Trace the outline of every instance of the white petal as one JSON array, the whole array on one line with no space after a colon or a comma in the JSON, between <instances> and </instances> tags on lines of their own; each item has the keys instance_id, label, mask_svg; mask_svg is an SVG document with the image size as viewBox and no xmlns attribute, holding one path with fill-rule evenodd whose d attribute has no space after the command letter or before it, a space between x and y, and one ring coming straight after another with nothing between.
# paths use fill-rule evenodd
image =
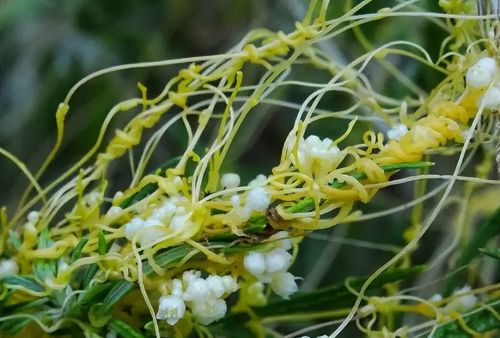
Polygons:
<instances>
[{"instance_id":1,"label":"white petal","mask_svg":"<svg viewBox=\"0 0 500 338\"><path fill-rule=\"evenodd\" d=\"M266 267L266 263L265 258L263 254L259 252L249 252L244 258L244 266L246 270L255 276L258 276L265 272Z\"/></svg>"},{"instance_id":2,"label":"white petal","mask_svg":"<svg viewBox=\"0 0 500 338\"><path fill-rule=\"evenodd\" d=\"M283 298L288 299L291 294L297 292L298 287L295 281L295 277L291 273L287 272L282 272L280 273L276 273L273 277L271 283L271 288L273 292Z\"/></svg>"}]
</instances>

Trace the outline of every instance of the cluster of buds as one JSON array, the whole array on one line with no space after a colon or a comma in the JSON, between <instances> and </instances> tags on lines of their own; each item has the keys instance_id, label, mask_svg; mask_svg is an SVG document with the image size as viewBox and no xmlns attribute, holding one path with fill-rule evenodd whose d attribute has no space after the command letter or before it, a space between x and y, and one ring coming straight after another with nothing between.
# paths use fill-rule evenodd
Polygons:
<instances>
[{"instance_id":1,"label":"cluster of buds","mask_svg":"<svg viewBox=\"0 0 500 338\"><path fill-rule=\"evenodd\" d=\"M276 240L265 250L248 252L244 258L244 267L248 272L258 279L259 283L269 283L273 292L278 295L286 299L292 294L296 292L298 288L293 275L287 271L292 262L292 255L288 252L292 247L292 241L286 238L289 236L287 232L281 231L270 237L270 240Z\"/></svg>"},{"instance_id":2,"label":"cluster of buds","mask_svg":"<svg viewBox=\"0 0 500 338\"><path fill-rule=\"evenodd\" d=\"M156 315L157 319L164 320L170 325L175 325L180 319L184 317L186 310L189 309L197 321L203 325L207 325L222 318L226 314L227 306L224 298L237 291L239 287L235 279L229 275L225 276L211 275L206 278L201 278L201 271L187 271L183 273L182 279L173 279L168 285L169 294L162 296L159 301L159 309Z\"/></svg>"}]
</instances>

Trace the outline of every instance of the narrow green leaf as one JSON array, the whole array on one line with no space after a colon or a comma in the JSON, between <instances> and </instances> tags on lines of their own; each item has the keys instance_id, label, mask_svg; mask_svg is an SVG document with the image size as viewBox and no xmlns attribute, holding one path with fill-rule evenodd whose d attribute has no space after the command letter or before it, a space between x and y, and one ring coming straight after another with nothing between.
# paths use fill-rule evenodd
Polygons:
<instances>
[{"instance_id":1,"label":"narrow green leaf","mask_svg":"<svg viewBox=\"0 0 500 338\"><path fill-rule=\"evenodd\" d=\"M77 260L81 257L81 253L83 249L87 243L88 242L88 238L87 237L83 237L78 243L74 249L71 256L71 262L73 262Z\"/></svg>"},{"instance_id":2,"label":"narrow green leaf","mask_svg":"<svg viewBox=\"0 0 500 338\"><path fill-rule=\"evenodd\" d=\"M179 262L183 258L190 252L194 249L188 245L181 245L176 247L171 248L166 251L159 254L154 258L156 262L159 266L164 268L170 265ZM155 272L147 261L143 265L143 273L147 275Z\"/></svg>"},{"instance_id":3,"label":"narrow green leaf","mask_svg":"<svg viewBox=\"0 0 500 338\"><path fill-rule=\"evenodd\" d=\"M443 296L449 296L454 290L462 285L465 281L468 270L463 268L463 271L458 271L465 266L469 264L480 253L479 249L485 247L491 238L492 238L500 233L500 207L495 212L482 222L472 236L470 240L465 247L461 250L461 254L451 271L457 271L459 272L452 274L450 274L444 285L442 292Z\"/></svg>"},{"instance_id":4,"label":"narrow green leaf","mask_svg":"<svg viewBox=\"0 0 500 338\"><path fill-rule=\"evenodd\" d=\"M32 319L28 318L18 318L14 319L11 319L7 320L0 325L0 332L2 332L6 333L10 335L16 335L31 323Z\"/></svg>"},{"instance_id":5,"label":"narrow green leaf","mask_svg":"<svg viewBox=\"0 0 500 338\"><path fill-rule=\"evenodd\" d=\"M409 162L407 163L400 163L380 165L380 168L384 170L384 172L391 172L406 169L416 169L425 168L433 165L435 163L429 162ZM353 176L352 177L359 181L367 178L366 174L362 172L355 172L349 175ZM344 182L340 182L335 180L329 185L333 188L337 188L338 189L343 187L347 184Z\"/></svg>"},{"instance_id":6,"label":"narrow green leaf","mask_svg":"<svg viewBox=\"0 0 500 338\"><path fill-rule=\"evenodd\" d=\"M497 313L500 311L500 305L498 301L497 302L489 304L489 309L485 308L463 316L463 318L467 327L472 330L479 333L486 333L490 331L500 329L500 321ZM438 327L433 336L433 338L446 338L450 337L457 338L469 338L472 336L464 330L457 320L454 320L439 327ZM497 311L496 315L493 311Z\"/></svg>"},{"instance_id":7,"label":"narrow green leaf","mask_svg":"<svg viewBox=\"0 0 500 338\"><path fill-rule=\"evenodd\" d=\"M16 312L21 310L23 311L39 307L49 302L49 298L45 297L43 297L38 299L34 300L27 301L7 306L4 309L4 313L7 313L12 314Z\"/></svg>"},{"instance_id":8,"label":"narrow green leaf","mask_svg":"<svg viewBox=\"0 0 500 338\"><path fill-rule=\"evenodd\" d=\"M306 293L300 293L293 295L287 300L275 300L262 307L256 307L252 308L253 313L258 317L262 318L285 315L299 314L311 312L328 311L351 307L354 303L357 296L351 293L345 284L348 282L351 288L358 289L365 283L368 277L357 277L355 278L350 278L344 283ZM368 288L368 292L373 291L384 285L414 277L424 270L424 266L413 266L415 267L396 269L385 272L373 281ZM227 326L233 325L236 323L240 326L251 319L246 313L238 313L227 316L218 322L209 326L214 333L226 330Z\"/></svg>"},{"instance_id":9,"label":"narrow green leaf","mask_svg":"<svg viewBox=\"0 0 500 338\"><path fill-rule=\"evenodd\" d=\"M291 296L289 300L279 300L268 303L266 306L254 309L256 314L260 317L265 317L295 313L302 313L306 312L338 309L351 306L354 302L356 298L343 283L338 285L333 286L306 293L301 293ZM384 285L413 277L419 274L424 268L424 266L417 266L408 268L391 270L384 273L374 280L369 286L368 291L379 288ZM368 277L349 278L347 281L352 288L359 289L366 281Z\"/></svg>"},{"instance_id":10,"label":"narrow green leaf","mask_svg":"<svg viewBox=\"0 0 500 338\"><path fill-rule=\"evenodd\" d=\"M97 272L99 268L97 264L96 263L92 263L94 264L87 265L83 276L82 283L83 288L85 289L87 288Z\"/></svg>"},{"instance_id":11,"label":"narrow green leaf","mask_svg":"<svg viewBox=\"0 0 500 338\"><path fill-rule=\"evenodd\" d=\"M102 230L101 229L98 233L98 251L99 255L103 256L104 255L107 253L107 245L106 240L104 234Z\"/></svg>"},{"instance_id":12,"label":"narrow green leaf","mask_svg":"<svg viewBox=\"0 0 500 338\"><path fill-rule=\"evenodd\" d=\"M500 260L500 248L493 249L481 248L480 247L479 251L493 258Z\"/></svg>"},{"instance_id":13,"label":"narrow green leaf","mask_svg":"<svg viewBox=\"0 0 500 338\"><path fill-rule=\"evenodd\" d=\"M249 221L249 225L243 229L243 232L248 235L256 234L260 233L264 231L267 225L267 221L266 216L253 216ZM239 238L239 236L229 232L223 233L211 236L206 239L210 242L229 242Z\"/></svg>"},{"instance_id":14,"label":"narrow green leaf","mask_svg":"<svg viewBox=\"0 0 500 338\"><path fill-rule=\"evenodd\" d=\"M105 283L98 283L94 285L89 289L84 292L73 305L69 313L80 313L90 305L94 303L100 297L106 292L111 289L116 282L107 282Z\"/></svg>"},{"instance_id":15,"label":"narrow green leaf","mask_svg":"<svg viewBox=\"0 0 500 338\"><path fill-rule=\"evenodd\" d=\"M102 310L102 303L96 303L91 306L91 307L88 313L88 318L92 326L95 327L99 328L103 327L110 321L112 317L110 313L103 314L105 313Z\"/></svg>"},{"instance_id":16,"label":"narrow green leaf","mask_svg":"<svg viewBox=\"0 0 500 338\"><path fill-rule=\"evenodd\" d=\"M243 252L253 251L263 247L267 244L263 243L257 243L259 244L244 245L240 245L228 246L221 249L219 250L222 252L226 254L236 253Z\"/></svg>"},{"instance_id":17,"label":"narrow green leaf","mask_svg":"<svg viewBox=\"0 0 500 338\"><path fill-rule=\"evenodd\" d=\"M144 336L138 331L122 321L116 319L112 319L114 320L111 320L108 326L111 330L115 332L119 337L126 338L144 338Z\"/></svg>"},{"instance_id":18,"label":"narrow green leaf","mask_svg":"<svg viewBox=\"0 0 500 338\"><path fill-rule=\"evenodd\" d=\"M57 274L57 263L55 259L36 259L33 264L33 268L35 276L40 280L44 280L48 278L54 278ZM38 249L43 249L50 248L53 242L50 238L50 234L48 229L44 229L40 234L38 238L38 246L37 244Z\"/></svg>"},{"instance_id":19,"label":"narrow green leaf","mask_svg":"<svg viewBox=\"0 0 500 338\"><path fill-rule=\"evenodd\" d=\"M3 284L4 282L5 287L12 289L24 288L35 292L41 292L45 291L44 287L40 284L34 279L30 277L25 276L11 275L13 276L8 276L3 279Z\"/></svg>"},{"instance_id":20,"label":"narrow green leaf","mask_svg":"<svg viewBox=\"0 0 500 338\"><path fill-rule=\"evenodd\" d=\"M106 314L112 310L113 306L117 304L128 292L134 288L134 284L130 282L125 280L121 280L116 283L111 289L107 295L102 302L101 313Z\"/></svg>"},{"instance_id":21,"label":"narrow green leaf","mask_svg":"<svg viewBox=\"0 0 500 338\"><path fill-rule=\"evenodd\" d=\"M18 251L22 244L19 234L15 231L9 230L8 236L8 240L11 245Z\"/></svg>"}]
</instances>

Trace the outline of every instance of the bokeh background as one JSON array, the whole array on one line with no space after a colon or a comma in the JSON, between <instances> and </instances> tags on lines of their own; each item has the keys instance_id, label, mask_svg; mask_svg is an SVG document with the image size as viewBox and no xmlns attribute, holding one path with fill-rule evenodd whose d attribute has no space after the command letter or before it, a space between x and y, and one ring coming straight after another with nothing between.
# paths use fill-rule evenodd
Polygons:
<instances>
[{"instance_id":1,"label":"bokeh background","mask_svg":"<svg viewBox=\"0 0 500 338\"><path fill-rule=\"evenodd\" d=\"M264 27L273 30L291 31L295 22L305 14L307 0L151 0L147 1L127 0L100 1L0 0L0 146L14 153L33 171L42 163L55 140L55 110L73 84L90 73L103 68L120 64L223 53L234 45L251 29ZM304 276L303 289L311 289L342 281L347 276L368 274L391 257L396 249L404 244L402 233L409 221L409 213L403 212L393 216L351 225L342 225L318 233L304 241L300 255L292 270L295 275ZM151 94L158 93L179 67L164 67L124 71L100 77L84 85L71 100L64 144L58 157L41 183L47 182L64 171L93 145L99 128L109 109L117 102L138 95L137 81L147 85ZM244 183L259 173L266 173L278 162L282 143L293 121L294 111L283 111L272 106L258 113L249 124L226 168L241 173ZM446 32L430 21L416 18L409 27L407 20L393 19L369 24L362 28L367 39L376 46L386 41L404 39L419 43L435 57ZM13 208L27 182L10 162L0 158L0 204ZM325 43L322 48L340 60L349 60L366 51L351 32ZM439 75L414 62L393 58L390 62L424 89L429 89L440 80ZM411 185L384 190L369 207L360 205L366 212L382 210L412 199L413 193ZM369 67L366 72L376 89L397 97L409 95L408 91L381 72L379 67ZM161 163L183 148L185 135L174 130L161 143L162 154L152 162ZM447 234L438 226L430 232L416 256L417 261L425 261L431 255L426 246L433 247ZM313 132L333 138L343 132L347 121L316 126ZM337 95L327 95L320 105L331 110L346 108L345 98ZM310 92L299 87L279 94L286 98L305 98ZM416 6L423 9L438 11L437 0L418 1ZM335 16L343 10L347 1L331 1L330 15ZM398 1L375 1L363 11L368 12ZM318 73L316 81L329 81L324 73ZM117 180L127 180L125 176L117 176ZM284 329L293 330L293 324Z\"/></svg>"}]
</instances>

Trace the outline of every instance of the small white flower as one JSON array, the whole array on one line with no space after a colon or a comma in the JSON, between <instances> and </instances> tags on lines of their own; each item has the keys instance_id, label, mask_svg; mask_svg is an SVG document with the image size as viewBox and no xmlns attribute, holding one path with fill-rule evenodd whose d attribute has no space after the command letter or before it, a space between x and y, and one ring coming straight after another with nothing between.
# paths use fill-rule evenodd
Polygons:
<instances>
[{"instance_id":1,"label":"small white flower","mask_svg":"<svg viewBox=\"0 0 500 338\"><path fill-rule=\"evenodd\" d=\"M98 203L100 199L100 193L96 191L84 195L83 200L88 206L92 206Z\"/></svg>"},{"instance_id":2,"label":"small white flower","mask_svg":"<svg viewBox=\"0 0 500 338\"><path fill-rule=\"evenodd\" d=\"M181 211L176 212L176 214L172 219L170 223L170 228L171 228L175 231L179 231L183 228L191 227L193 223L190 220L192 213L187 213L183 210Z\"/></svg>"},{"instance_id":3,"label":"small white flower","mask_svg":"<svg viewBox=\"0 0 500 338\"><path fill-rule=\"evenodd\" d=\"M143 220L137 217L135 217L125 224L124 229L124 233L125 237L131 241L132 241L135 235L143 226Z\"/></svg>"},{"instance_id":4,"label":"small white flower","mask_svg":"<svg viewBox=\"0 0 500 338\"><path fill-rule=\"evenodd\" d=\"M293 161L295 165L299 164L305 174L318 176L320 177L328 174L339 160L340 151L338 147L334 145L332 140L328 138L321 140L317 135L310 135L305 140L301 139L299 143L298 154L298 158Z\"/></svg>"},{"instance_id":5,"label":"small white flower","mask_svg":"<svg viewBox=\"0 0 500 338\"><path fill-rule=\"evenodd\" d=\"M204 325L208 325L215 321L223 318L227 310L227 306L225 301L221 299L210 299L206 301L201 301L195 302L191 308L191 310L197 321Z\"/></svg>"},{"instance_id":6,"label":"small white flower","mask_svg":"<svg viewBox=\"0 0 500 338\"><path fill-rule=\"evenodd\" d=\"M392 140L400 140L408 131L408 129L406 125L404 124L397 124L393 126L387 133L388 138Z\"/></svg>"},{"instance_id":7,"label":"small white flower","mask_svg":"<svg viewBox=\"0 0 500 338\"><path fill-rule=\"evenodd\" d=\"M150 217L151 218L155 218L160 220L164 220L168 221L169 218L173 216L175 212L177 207L171 200L168 200L164 202L162 206L154 210Z\"/></svg>"},{"instance_id":8,"label":"small white flower","mask_svg":"<svg viewBox=\"0 0 500 338\"><path fill-rule=\"evenodd\" d=\"M488 57L483 57L478 61L467 71L466 78L466 82L470 87L475 88L481 88L485 87L490 84L493 79L496 75L497 67L496 61L492 58Z\"/></svg>"},{"instance_id":9,"label":"small white flower","mask_svg":"<svg viewBox=\"0 0 500 338\"><path fill-rule=\"evenodd\" d=\"M269 241L272 242L274 247L276 248L280 248L286 250L290 250L293 246L293 242L291 238L289 238L290 235L288 231L280 231L269 237Z\"/></svg>"},{"instance_id":10,"label":"small white flower","mask_svg":"<svg viewBox=\"0 0 500 338\"><path fill-rule=\"evenodd\" d=\"M265 272L266 268L266 261L265 257L262 253L258 252L249 252L244 258L244 265L245 269L251 273L253 275L257 277Z\"/></svg>"},{"instance_id":11,"label":"small white flower","mask_svg":"<svg viewBox=\"0 0 500 338\"><path fill-rule=\"evenodd\" d=\"M184 299L188 301L196 301L197 299L201 299L208 298L210 295L210 290L206 281L202 278L198 278L189 282L189 284L186 289L184 293Z\"/></svg>"},{"instance_id":12,"label":"small white flower","mask_svg":"<svg viewBox=\"0 0 500 338\"><path fill-rule=\"evenodd\" d=\"M131 241L135 238L142 245L152 242L166 235L165 229L162 229L163 225L160 220L150 218L144 221L138 217L135 217L124 226L124 235L127 239Z\"/></svg>"},{"instance_id":13,"label":"small white flower","mask_svg":"<svg viewBox=\"0 0 500 338\"><path fill-rule=\"evenodd\" d=\"M175 296L182 297L184 291L183 290L183 285L181 280L177 279L173 279L171 285L171 294Z\"/></svg>"},{"instance_id":14,"label":"small white flower","mask_svg":"<svg viewBox=\"0 0 500 338\"><path fill-rule=\"evenodd\" d=\"M500 105L500 87L497 85L489 89L484 95L482 99L482 103L483 103L485 108L488 109L497 111L499 109Z\"/></svg>"},{"instance_id":15,"label":"small white flower","mask_svg":"<svg viewBox=\"0 0 500 338\"><path fill-rule=\"evenodd\" d=\"M466 294L472 291L470 287L466 285L462 288L454 291L453 296L462 295L463 293L463 296L456 298L447 304L445 308L448 311L457 311L463 313L468 311L474 307L478 300L476 296L472 294Z\"/></svg>"},{"instance_id":16,"label":"small white flower","mask_svg":"<svg viewBox=\"0 0 500 338\"><path fill-rule=\"evenodd\" d=\"M156 314L157 319L164 320L170 325L174 325L184 316L186 309L184 302L181 298L177 296L172 295L170 296L162 296L159 301L159 307L157 315Z\"/></svg>"},{"instance_id":17,"label":"small white flower","mask_svg":"<svg viewBox=\"0 0 500 338\"><path fill-rule=\"evenodd\" d=\"M223 283L222 278L222 277L216 275L212 275L208 277L207 277L206 281L208 288L210 291L213 297L218 298L222 297L222 296L226 291L226 289Z\"/></svg>"},{"instance_id":18,"label":"small white flower","mask_svg":"<svg viewBox=\"0 0 500 338\"><path fill-rule=\"evenodd\" d=\"M290 295L298 291L298 287L295 281L295 277L291 273L287 272L282 272L273 274L271 282L271 288L273 292L283 298L288 299Z\"/></svg>"},{"instance_id":19,"label":"small white flower","mask_svg":"<svg viewBox=\"0 0 500 338\"><path fill-rule=\"evenodd\" d=\"M28 221L33 224L35 224L39 221L40 215L41 214L37 211L31 211L27 216Z\"/></svg>"},{"instance_id":20,"label":"small white flower","mask_svg":"<svg viewBox=\"0 0 500 338\"><path fill-rule=\"evenodd\" d=\"M278 248L271 251L265 255L266 272L270 273L286 271L290 265L292 260L292 255L287 252L286 250Z\"/></svg>"},{"instance_id":21,"label":"small white flower","mask_svg":"<svg viewBox=\"0 0 500 338\"><path fill-rule=\"evenodd\" d=\"M221 184L223 188L229 189L238 187L240 184L240 177L238 174L232 173L228 173L221 176Z\"/></svg>"},{"instance_id":22,"label":"small white flower","mask_svg":"<svg viewBox=\"0 0 500 338\"><path fill-rule=\"evenodd\" d=\"M267 179L263 174L260 174L256 176L256 178L249 182L248 186L251 188L261 187L264 186Z\"/></svg>"},{"instance_id":23,"label":"small white flower","mask_svg":"<svg viewBox=\"0 0 500 338\"><path fill-rule=\"evenodd\" d=\"M201 277L201 273L200 271L190 270L189 271L185 271L182 276L182 280L187 284L189 284L193 281Z\"/></svg>"},{"instance_id":24,"label":"small white flower","mask_svg":"<svg viewBox=\"0 0 500 338\"><path fill-rule=\"evenodd\" d=\"M376 307L372 304L367 304L359 309L358 312L358 316L359 314L360 318L363 318L371 314L376 311Z\"/></svg>"},{"instance_id":25,"label":"small white flower","mask_svg":"<svg viewBox=\"0 0 500 338\"><path fill-rule=\"evenodd\" d=\"M438 302L442 300L443 298L441 294L435 294L429 298L429 301L432 302Z\"/></svg>"},{"instance_id":26,"label":"small white flower","mask_svg":"<svg viewBox=\"0 0 500 338\"><path fill-rule=\"evenodd\" d=\"M5 259L0 261L0 279L2 279L8 276L15 275L18 273L19 269L17 262L11 259Z\"/></svg>"},{"instance_id":27,"label":"small white flower","mask_svg":"<svg viewBox=\"0 0 500 338\"><path fill-rule=\"evenodd\" d=\"M269 205L271 198L269 194L266 189L261 187L251 189L246 196L246 201L245 208L251 212L256 211L262 211L266 210Z\"/></svg>"},{"instance_id":28,"label":"small white flower","mask_svg":"<svg viewBox=\"0 0 500 338\"><path fill-rule=\"evenodd\" d=\"M122 208L118 206L113 206L109 208L106 214L106 216L113 218L119 216L122 211Z\"/></svg>"},{"instance_id":29,"label":"small white flower","mask_svg":"<svg viewBox=\"0 0 500 338\"><path fill-rule=\"evenodd\" d=\"M239 286L236 280L232 277L228 275L222 277L222 282L227 293L231 293L236 292L239 288Z\"/></svg>"}]
</instances>

